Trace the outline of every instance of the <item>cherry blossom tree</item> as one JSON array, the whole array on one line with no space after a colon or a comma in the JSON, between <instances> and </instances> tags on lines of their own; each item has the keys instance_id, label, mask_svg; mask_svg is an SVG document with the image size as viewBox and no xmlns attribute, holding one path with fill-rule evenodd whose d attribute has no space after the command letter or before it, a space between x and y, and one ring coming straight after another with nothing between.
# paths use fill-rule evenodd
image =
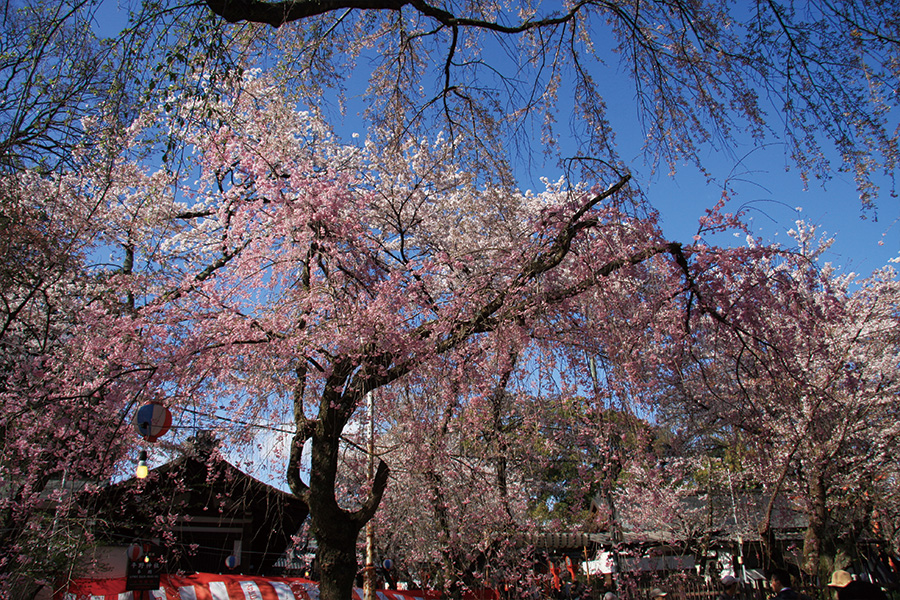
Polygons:
<instances>
[{"instance_id":1,"label":"cherry blossom tree","mask_svg":"<svg viewBox=\"0 0 900 600\"><path fill-rule=\"evenodd\" d=\"M34 586L50 583L55 575L69 571L92 539L88 523L91 490L107 481L128 444L122 435L126 404L133 399L134 387L122 385L129 377L116 361L116 353L101 342L116 324L116 314L110 314L109 276L93 268L88 257L96 250L103 221L95 200L83 196L85 181L80 175L43 177L32 172L4 176L0 182L0 217L5 231L0 249L3 259L0 274L0 316L0 358L3 374L0 378L0 443L3 449L0 461L0 590L25 596L34 592Z\"/></svg>"},{"instance_id":2,"label":"cherry blossom tree","mask_svg":"<svg viewBox=\"0 0 900 600\"><path fill-rule=\"evenodd\" d=\"M728 431L734 444L743 448L740 461L765 488L769 506L758 525L764 539L772 539L772 511L776 500L786 498L809 519L800 567L810 576L824 576L853 558L855 542L863 532L875 534L878 510L871 501L886 491L884 479L892 469L897 432L894 415L898 350L896 334L897 278L892 268L882 269L866 279L839 274L830 266L818 267L816 260L829 244L818 244L813 229L800 224L796 232L799 248L791 260L774 257L760 261L753 274L732 281L732 301L707 314L705 330L669 372L671 415L681 415L676 422L694 431ZM768 307L765 311L753 310L748 301ZM739 327L723 326L740 320Z\"/></svg>"},{"instance_id":3,"label":"cherry blossom tree","mask_svg":"<svg viewBox=\"0 0 900 600\"><path fill-rule=\"evenodd\" d=\"M94 187L94 198L84 198L85 178L79 175L103 163L110 151L86 137L87 128L111 131L128 118L129 99L120 66L127 63L116 43L100 41L94 30L99 1L77 0L49 4L20 0L4 3L0 25L0 88L0 222L3 228L0 277L0 407L0 596L30 598L38 588L72 569L76 559L92 543L87 518L91 509L91 488L108 480L125 447L121 434L124 407L135 396L114 384L107 358L116 358L95 343L115 320L107 285L116 275L97 263L105 216L99 205L105 189Z\"/></svg>"},{"instance_id":4,"label":"cherry blossom tree","mask_svg":"<svg viewBox=\"0 0 900 600\"><path fill-rule=\"evenodd\" d=\"M652 270L681 290L697 286L692 256L696 251L662 239L651 215L636 216L628 199L627 177L609 170L609 185L575 190L550 182L542 193L516 193L482 184L476 174L458 170L446 158L453 146L440 136L406 145L401 161L370 143L341 145L316 114L298 111L266 77L249 76L236 90L224 90L217 102L204 101L202 113L184 101L168 132L193 153L191 176L147 168L125 156L103 175L106 244L119 250L121 264L130 266L117 277L115 291L123 307L120 327L140 332L140 343L131 347L129 372L147 373L147 387L167 396L170 403L208 414L220 411L277 422L290 414L295 428L286 477L291 490L308 503L317 540L323 599L348 598L355 573L357 534L379 507L390 473L382 461L369 487L355 500L338 493L339 450L347 426L367 391L390 387L439 364L458 365L447 378L462 382L473 364L496 379L488 388L485 434L500 504L513 502L512 479L501 477L506 454L496 436L506 383L518 353L559 342L559 324L577 311L579 298L590 292L607 302L640 303L641 296L622 293ZM131 128L121 147L138 147L143 136L155 136L161 121L149 114ZM300 478L301 453L306 441L311 440L309 484ZM672 289L657 284L644 292L664 291L655 305L665 305ZM649 321L651 325L680 329L682 320ZM582 332L582 338L608 336L609 328ZM703 269L716 262L707 255Z\"/></svg>"}]
</instances>

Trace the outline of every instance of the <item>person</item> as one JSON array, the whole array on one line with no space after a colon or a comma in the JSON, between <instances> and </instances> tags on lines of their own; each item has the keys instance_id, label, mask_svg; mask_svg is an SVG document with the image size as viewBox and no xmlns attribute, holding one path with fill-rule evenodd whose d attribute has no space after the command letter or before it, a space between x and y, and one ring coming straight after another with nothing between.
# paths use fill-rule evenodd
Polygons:
<instances>
[{"instance_id":1,"label":"person","mask_svg":"<svg viewBox=\"0 0 900 600\"><path fill-rule=\"evenodd\" d=\"M798 593L790 587L790 575L786 570L780 569L776 569L771 573L769 582L774 594L770 600L799 600L800 597Z\"/></svg>"},{"instance_id":2,"label":"person","mask_svg":"<svg viewBox=\"0 0 900 600\"><path fill-rule=\"evenodd\" d=\"M732 600L738 593L739 580L733 576L727 575L721 579L721 585L723 590L716 599L718 600Z\"/></svg>"},{"instance_id":3,"label":"person","mask_svg":"<svg viewBox=\"0 0 900 600\"><path fill-rule=\"evenodd\" d=\"M844 570L836 570L832 574L828 587L835 591L837 600L887 600L887 597L881 588L869 582L855 579L850 573Z\"/></svg>"},{"instance_id":4,"label":"person","mask_svg":"<svg viewBox=\"0 0 900 600\"><path fill-rule=\"evenodd\" d=\"M667 592L666 592L660 588L653 588L649 594L649 599L654 600L658 598L663 598L667 596Z\"/></svg>"}]
</instances>

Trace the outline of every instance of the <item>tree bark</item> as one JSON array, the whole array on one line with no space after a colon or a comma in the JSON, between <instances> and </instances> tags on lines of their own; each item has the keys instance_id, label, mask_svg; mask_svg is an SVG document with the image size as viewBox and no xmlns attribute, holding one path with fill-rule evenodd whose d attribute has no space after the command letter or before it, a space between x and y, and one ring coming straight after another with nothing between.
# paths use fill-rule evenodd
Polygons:
<instances>
[{"instance_id":1,"label":"tree bark","mask_svg":"<svg viewBox=\"0 0 900 600\"><path fill-rule=\"evenodd\" d=\"M808 516L809 522L804 536L803 557L803 571L811 577L815 577L821 573L827 577L828 568L823 569L821 562L823 551L823 545L828 516L828 512L826 503L827 493L824 477L824 469L817 465L813 467L809 482L809 499L811 504Z\"/></svg>"}]
</instances>

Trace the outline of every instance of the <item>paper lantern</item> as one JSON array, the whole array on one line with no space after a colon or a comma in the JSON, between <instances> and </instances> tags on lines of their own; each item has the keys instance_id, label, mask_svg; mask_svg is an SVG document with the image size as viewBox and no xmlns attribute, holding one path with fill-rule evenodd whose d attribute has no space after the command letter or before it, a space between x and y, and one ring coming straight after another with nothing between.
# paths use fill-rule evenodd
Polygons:
<instances>
[{"instance_id":1,"label":"paper lantern","mask_svg":"<svg viewBox=\"0 0 900 600\"><path fill-rule=\"evenodd\" d=\"M172 418L171 413L166 407L161 404L155 402L151 402L142 406L136 411L134 419L134 426L138 435L145 438L148 442L154 442L168 431L171 425Z\"/></svg>"},{"instance_id":2,"label":"paper lantern","mask_svg":"<svg viewBox=\"0 0 900 600\"><path fill-rule=\"evenodd\" d=\"M136 543L134 543L127 547L127 555L129 560L133 562L138 560L143 554L143 549L141 545Z\"/></svg>"}]
</instances>

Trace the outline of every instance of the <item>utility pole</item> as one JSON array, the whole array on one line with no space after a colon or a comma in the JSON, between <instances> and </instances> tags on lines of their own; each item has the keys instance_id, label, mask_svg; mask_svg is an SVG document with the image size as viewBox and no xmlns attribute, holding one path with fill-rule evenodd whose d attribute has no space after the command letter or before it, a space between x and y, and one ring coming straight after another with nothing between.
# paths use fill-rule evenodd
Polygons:
<instances>
[{"instance_id":1,"label":"utility pole","mask_svg":"<svg viewBox=\"0 0 900 600\"><path fill-rule=\"evenodd\" d=\"M374 520L370 519L366 526L366 562L364 572L364 600L375 600L375 527ZM375 417L375 394L373 390L366 393L367 402L368 424L368 442L367 446L368 456L367 475L370 482L374 481L375 431L374 425Z\"/></svg>"}]
</instances>

